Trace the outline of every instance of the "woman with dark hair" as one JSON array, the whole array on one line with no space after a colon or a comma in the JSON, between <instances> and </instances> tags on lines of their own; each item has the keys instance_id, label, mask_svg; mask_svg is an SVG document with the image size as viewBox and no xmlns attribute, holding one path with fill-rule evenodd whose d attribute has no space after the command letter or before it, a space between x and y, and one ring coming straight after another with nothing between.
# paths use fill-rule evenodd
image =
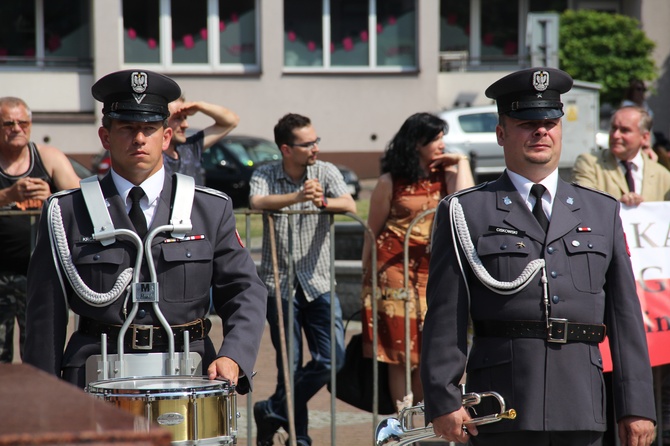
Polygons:
<instances>
[{"instance_id":1,"label":"woman with dark hair","mask_svg":"<svg viewBox=\"0 0 670 446\"><path fill-rule=\"evenodd\" d=\"M429 260L429 244L434 213L426 215L411 228L409 251L407 293L404 281L404 241L410 223L426 210L436 208L440 200L446 195L475 185L467 156L453 153L444 153L443 137L448 130L446 122L434 115L427 113L417 113L407 119L388 145L381 162L382 173L371 195L368 224L376 237L377 271L378 360L388 364L389 392L398 409L415 404L423 399L418 367L420 354L421 333L426 307L425 295ZM363 350L365 356L372 357L372 308L371 243L366 236L362 256L364 281L363 286ZM411 394L406 394L405 306L406 301L410 326Z\"/></svg>"}]
</instances>

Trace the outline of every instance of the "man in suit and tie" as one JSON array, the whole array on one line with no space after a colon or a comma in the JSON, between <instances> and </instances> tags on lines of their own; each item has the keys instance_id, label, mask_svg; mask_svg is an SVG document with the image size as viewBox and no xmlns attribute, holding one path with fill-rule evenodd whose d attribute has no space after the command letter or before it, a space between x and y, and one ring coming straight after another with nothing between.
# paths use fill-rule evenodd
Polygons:
<instances>
[{"instance_id":1,"label":"man in suit and tie","mask_svg":"<svg viewBox=\"0 0 670 446\"><path fill-rule=\"evenodd\" d=\"M636 206L645 201L670 201L670 172L661 165L650 159L641 148L650 146L652 119L645 109L637 106L626 106L617 110L612 117L609 138L609 149L582 154L578 156L573 167L573 180L583 186L594 188L606 192L628 206Z\"/></svg>"},{"instance_id":2,"label":"man in suit and tie","mask_svg":"<svg viewBox=\"0 0 670 446\"><path fill-rule=\"evenodd\" d=\"M562 181L557 173L562 144L562 104L560 96L572 87L572 78L563 71L550 68L532 68L514 72L493 83L485 93L497 102L499 118L496 134L505 154L506 170L499 179L449 196L440 203L434 223L420 374L424 388L426 421L432 422L435 433L446 440L474 445L599 446L606 428L603 366L598 344L608 336L613 359L613 387L621 446L649 446L655 437L655 410L652 377L641 311L619 213L620 203L606 194ZM473 416L463 405L459 384L466 370L466 392L498 392L517 413L516 419L478 426L468 423ZM484 401L475 407L480 415L498 412L500 408ZM469 344L469 325L474 335Z\"/></svg>"}]
</instances>

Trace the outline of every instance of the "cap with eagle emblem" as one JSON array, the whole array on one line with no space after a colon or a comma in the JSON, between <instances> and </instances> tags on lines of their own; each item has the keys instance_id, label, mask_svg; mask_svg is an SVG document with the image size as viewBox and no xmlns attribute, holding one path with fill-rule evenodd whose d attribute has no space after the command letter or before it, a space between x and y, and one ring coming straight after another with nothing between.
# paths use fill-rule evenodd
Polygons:
<instances>
[{"instance_id":1,"label":"cap with eagle emblem","mask_svg":"<svg viewBox=\"0 0 670 446\"><path fill-rule=\"evenodd\" d=\"M167 76L147 70L124 70L111 73L101 78L93 85L91 90L94 98L103 103L103 114L110 118L125 121L148 122L162 121L169 116L168 103L178 99L182 93L178 84Z\"/></svg>"},{"instance_id":2,"label":"cap with eagle emblem","mask_svg":"<svg viewBox=\"0 0 670 446\"><path fill-rule=\"evenodd\" d=\"M563 104L559 95L570 90L573 84L573 80L570 75L559 69L540 67L535 67L514 72L498 80L488 87L485 92L486 96L496 100L499 114L504 114L516 119L525 120L532 120L555 119L563 116Z\"/></svg>"}]
</instances>

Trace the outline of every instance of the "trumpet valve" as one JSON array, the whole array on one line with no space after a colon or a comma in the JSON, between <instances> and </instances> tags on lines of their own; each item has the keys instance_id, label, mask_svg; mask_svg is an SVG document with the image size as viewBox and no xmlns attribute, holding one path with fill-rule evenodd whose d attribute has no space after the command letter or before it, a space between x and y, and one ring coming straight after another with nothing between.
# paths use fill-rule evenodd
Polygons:
<instances>
[{"instance_id":1,"label":"trumpet valve","mask_svg":"<svg viewBox=\"0 0 670 446\"><path fill-rule=\"evenodd\" d=\"M504 419L508 419L512 420L515 419L517 415L515 410L513 409L509 409L499 414L498 417Z\"/></svg>"}]
</instances>

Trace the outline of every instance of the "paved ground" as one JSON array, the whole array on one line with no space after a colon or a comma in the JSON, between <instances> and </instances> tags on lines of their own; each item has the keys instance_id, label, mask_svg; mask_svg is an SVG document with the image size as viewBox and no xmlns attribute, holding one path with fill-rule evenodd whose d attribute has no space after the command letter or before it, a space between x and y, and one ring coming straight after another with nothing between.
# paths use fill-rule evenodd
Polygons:
<instances>
[{"instance_id":1,"label":"paved ground","mask_svg":"<svg viewBox=\"0 0 670 446\"><path fill-rule=\"evenodd\" d=\"M335 444L358 445L373 445L373 420L371 414L357 409L336 399L336 415ZM267 325L256 366L257 374L254 380L254 391L251 397L251 406L256 401L265 399L273 393L276 381L275 353L270 341L269 330ZM310 433L314 445L331 445L331 395L325 387L309 403L310 411L309 415ZM247 434L247 397L238 399L238 409L240 413L238 445L255 445L255 440L255 423L251 422L251 433ZM347 339L352 334L360 331L360 324L353 324L349 326ZM281 440L287 437L286 433L282 430L275 438L275 445L284 444ZM252 442L247 441L249 434L254 438Z\"/></svg>"}]
</instances>

